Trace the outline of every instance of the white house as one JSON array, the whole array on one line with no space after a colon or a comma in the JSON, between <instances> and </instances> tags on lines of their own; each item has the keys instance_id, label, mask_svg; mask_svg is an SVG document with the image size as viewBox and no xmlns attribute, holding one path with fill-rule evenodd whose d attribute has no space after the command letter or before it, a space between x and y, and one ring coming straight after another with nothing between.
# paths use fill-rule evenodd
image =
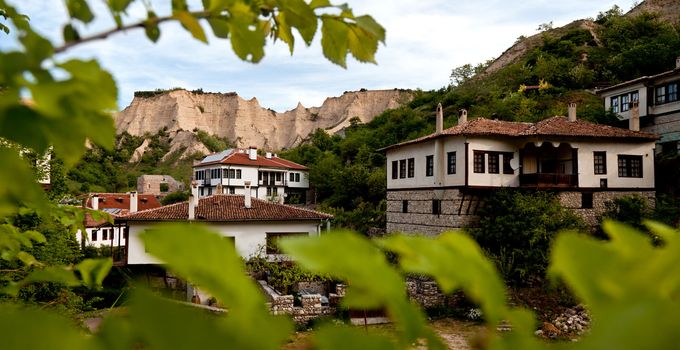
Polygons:
<instances>
[{"instance_id":1,"label":"white house","mask_svg":"<svg viewBox=\"0 0 680 350\"><path fill-rule=\"evenodd\" d=\"M556 191L563 205L582 215L589 223L594 224L596 215L602 211L607 200L636 192L654 201L654 152L656 135L576 120L576 104L570 104L569 117L554 117L535 123L510 122L480 118L467 122L467 112L463 111L456 126L443 130L443 116L440 104L437 113L437 131L433 134L384 148L387 155L387 231L416 232L434 234L453 228L461 228L477 219L476 212L488 191L504 187L516 187Z\"/></svg>"},{"instance_id":2,"label":"white house","mask_svg":"<svg viewBox=\"0 0 680 350\"><path fill-rule=\"evenodd\" d=\"M658 142L661 146L657 148L657 152L671 152L676 153L680 148L680 99L678 93L678 85L680 81L680 56L676 61L676 69L651 76L644 76L596 91L599 96L604 99L605 110L610 110L618 115L624 124L629 122L633 129L638 128L643 131L660 135ZM639 103L639 114L634 112L633 105ZM634 120L638 114L639 121Z\"/></svg>"},{"instance_id":3,"label":"white house","mask_svg":"<svg viewBox=\"0 0 680 350\"><path fill-rule=\"evenodd\" d=\"M130 192L128 193L89 193L83 200L86 208L103 212L114 218L136 212L139 210L144 210L161 207L161 205L157 198L152 195L137 194L137 192ZM105 219L95 220L90 214L86 214L85 218L86 240L85 245L97 247L109 247L124 246L126 242L127 231L124 225L114 225ZM82 233L80 229L76 233L76 240L82 245Z\"/></svg>"},{"instance_id":4,"label":"white house","mask_svg":"<svg viewBox=\"0 0 680 350\"><path fill-rule=\"evenodd\" d=\"M198 181L200 197L209 196L213 194L230 194L245 195L245 182L251 182L251 195L255 198L283 202L284 198L288 202L295 201L303 204L306 200L306 193L309 188L309 181L307 168L299 164L280 158L276 154L268 153L263 157L258 155L255 146L248 149L229 149L222 152L210 155L193 165L194 179Z\"/></svg>"},{"instance_id":5,"label":"white house","mask_svg":"<svg viewBox=\"0 0 680 350\"><path fill-rule=\"evenodd\" d=\"M279 254L274 242L281 237L298 235L311 236L318 236L323 229L328 229L332 215L261 199L251 198L249 184L245 183L246 195L215 194L198 198L198 185L195 181L192 185L192 195L188 201L153 209L144 210L114 219L116 223L127 226L129 237L122 249L126 252L123 263L127 265L144 265L161 263L146 253L143 243L139 238L140 233L160 222L199 222L207 224L210 228L232 241L241 256L246 257L262 254ZM191 232L187 232L187 236L191 237Z\"/></svg>"}]
</instances>

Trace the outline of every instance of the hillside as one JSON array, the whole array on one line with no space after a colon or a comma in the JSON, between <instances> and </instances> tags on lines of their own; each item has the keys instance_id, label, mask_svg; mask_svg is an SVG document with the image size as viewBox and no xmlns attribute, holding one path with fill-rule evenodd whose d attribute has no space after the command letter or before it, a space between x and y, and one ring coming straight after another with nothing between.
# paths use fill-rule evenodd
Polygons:
<instances>
[{"instance_id":1,"label":"hillside","mask_svg":"<svg viewBox=\"0 0 680 350\"><path fill-rule=\"evenodd\" d=\"M196 152L207 153L208 149L201 144L201 140L195 135L197 130L228 140L240 147L255 145L266 150L278 150L288 148L298 144L313 131L319 128L334 133L350 125L350 119L357 116L361 122L368 122L381 113L409 102L412 97L411 92L399 89L346 92L342 96L327 98L320 107L307 108L299 104L295 109L284 112L278 112L262 107L256 98L246 100L234 93L205 93L200 90L191 92L181 89L157 92L137 92L131 104L115 116L115 123L118 134L126 133L133 136L153 135L161 131L168 132L171 141L169 154L184 148L184 157ZM146 147L138 150L143 154Z\"/></svg>"}]
</instances>

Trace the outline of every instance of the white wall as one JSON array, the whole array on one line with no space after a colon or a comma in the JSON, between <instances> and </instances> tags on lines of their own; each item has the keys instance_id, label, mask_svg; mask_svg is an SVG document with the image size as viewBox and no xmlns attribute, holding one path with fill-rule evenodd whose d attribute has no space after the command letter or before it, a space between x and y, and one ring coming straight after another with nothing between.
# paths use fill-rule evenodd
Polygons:
<instances>
[{"instance_id":1,"label":"white wall","mask_svg":"<svg viewBox=\"0 0 680 350\"><path fill-rule=\"evenodd\" d=\"M600 179L606 178L608 183L608 188L654 188L654 151L655 143L653 142L619 144L588 142L577 142L571 143L572 147L578 148L578 159L579 187L600 187ZM642 178L627 178L618 176L618 155L641 155L643 164ZM594 157L592 153L596 151L606 151L606 166L607 174L603 175L594 175Z\"/></svg>"},{"instance_id":2,"label":"white wall","mask_svg":"<svg viewBox=\"0 0 680 350\"><path fill-rule=\"evenodd\" d=\"M90 246L101 247L111 247L111 241L110 234L112 231L114 236L113 241L113 246L119 246L119 236L120 238L120 245L125 245L125 240L124 236L121 236L121 231L118 226L113 227L103 228L109 230L109 235L107 236L107 240L103 240L102 228L98 228L97 241L91 241L92 231L96 228L86 228L86 245ZM82 236L81 230L76 231L76 239L79 244L81 244Z\"/></svg>"},{"instance_id":3,"label":"white wall","mask_svg":"<svg viewBox=\"0 0 680 350\"><path fill-rule=\"evenodd\" d=\"M207 226L223 236L228 237L235 237L236 248L239 254L245 258L258 254L265 245L267 232L272 233L307 232L311 236L317 236L320 223L319 221L300 221L296 222L264 222L242 223L207 223ZM141 222L129 222L129 237L128 264L160 264L161 262L146 253L142 242L138 236L146 229L153 227L155 223ZM191 232L187 231L187 239L191 239Z\"/></svg>"},{"instance_id":4,"label":"white wall","mask_svg":"<svg viewBox=\"0 0 680 350\"><path fill-rule=\"evenodd\" d=\"M478 138L469 139L468 170L469 174L468 183L469 186L482 186L505 187L515 187L519 186L519 169L515 170L513 174L503 174L503 155L499 156L499 174L492 174L488 172L488 155L485 155L484 163L485 173L474 173L474 151L511 152L514 154L514 158L519 162L519 147L516 141L507 139L503 140L488 138Z\"/></svg>"},{"instance_id":5,"label":"white wall","mask_svg":"<svg viewBox=\"0 0 680 350\"><path fill-rule=\"evenodd\" d=\"M647 89L642 83L630 85L602 93L602 97L604 100L604 104L605 110L610 110L611 106L611 97L618 96L631 93L631 92L638 91L639 95L639 112L641 117L648 114L647 108L648 102ZM630 119L630 111L620 112L617 114L623 119ZM653 96L649 96L649 98L653 98ZM619 103L619 111L621 107Z\"/></svg>"}]
</instances>

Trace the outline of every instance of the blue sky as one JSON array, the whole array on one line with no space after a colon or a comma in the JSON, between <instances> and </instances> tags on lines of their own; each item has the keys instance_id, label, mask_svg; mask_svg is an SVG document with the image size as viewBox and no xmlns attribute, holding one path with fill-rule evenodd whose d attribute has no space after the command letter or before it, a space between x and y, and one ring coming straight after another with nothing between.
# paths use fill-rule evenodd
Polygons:
<instances>
[{"instance_id":1,"label":"blue sky","mask_svg":"<svg viewBox=\"0 0 680 350\"><path fill-rule=\"evenodd\" d=\"M113 36L106 40L85 44L65 53L62 57L96 58L115 76L119 90L119 104L121 109L128 105L135 91L177 87L217 92L236 92L246 100L256 96L262 106L280 111L292 109L300 102L306 107L319 106L326 97L339 96L344 92L361 89L419 88L425 90L436 89L448 84L451 69L467 63L476 64L498 56L521 35L533 35L540 24L552 21L556 27L580 18L593 17L617 4L625 11L631 8L633 0L574 0L570 1L532 0L517 1L499 0L462 1L456 0L363 0L347 0L356 15L369 13L387 29L386 45L380 45L377 56L378 65L362 64L350 59L347 70L332 64L322 57L318 34L310 48L304 47L300 38L292 58L285 43L267 44L265 58L258 64L244 63L237 58L226 41L209 36L209 45L198 42L176 24L168 23L161 26L161 38L156 45L147 40L142 30L135 30ZM61 40L61 28L68 18L62 0L8 0L30 17L37 30L58 44ZM81 34L94 33L113 26L113 21L102 12L103 1L88 1L100 15L89 27L82 27ZM146 10L139 3L128 10L128 21L143 18ZM152 4L159 15L169 12L169 1L153 0Z\"/></svg>"}]
</instances>

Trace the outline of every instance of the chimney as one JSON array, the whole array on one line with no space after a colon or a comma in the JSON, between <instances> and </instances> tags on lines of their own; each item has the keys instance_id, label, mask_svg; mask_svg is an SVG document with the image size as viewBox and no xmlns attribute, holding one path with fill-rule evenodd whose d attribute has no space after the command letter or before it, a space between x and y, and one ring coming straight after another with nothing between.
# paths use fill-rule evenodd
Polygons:
<instances>
[{"instance_id":1,"label":"chimney","mask_svg":"<svg viewBox=\"0 0 680 350\"><path fill-rule=\"evenodd\" d=\"M574 102L570 102L568 105L568 121L573 122L575 122L577 119L576 110L577 104Z\"/></svg>"},{"instance_id":2,"label":"chimney","mask_svg":"<svg viewBox=\"0 0 680 350\"><path fill-rule=\"evenodd\" d=\"M191 191L188 202L188 219L190 220L194 220L195 218L195 211L197 206L198 200L198 182L194 180L191 183L190 188L191 186Z\"/></svg>"},{"instance_id":3,"label":"chimney","mask_svg":"<svg viewBox=\"0 0 680 350\"><path fill-rule=\"evenodd\" d=\"M257 148L253 146L251 146L248 151L249 160L257 160Z\"/></svg>"},{"instance_id":4,"label":"chimney","mask_svg":"<svg viewBox=\"0 0 680 350\"><path fill-rule=\"evenodd\" d=\"M466 109L461 109L459 112L458 125L463 125L467 123L467 119L468 113Z\"/></svg>"},{"instance_id":5,"label":"chimney","mask_svg":"<svg viewBox=\"0 0 680 350\"><path fill-rule=\"evenodd\" d=\"M638 101L634 101L630 104L632 104L630 112L629 129L633 131L640 131L640 117Z\"/></svg>"},{"instance_id":6,"label":"chimney","mask_svg":"<svg viewBox=\"0 0 680 350\"><path fill-rule=\"evenodd\" d=\"M270 152L266 152L265 156L267 159L271 159L272 157L272 153Z\"/></svg>"},{"instance_id":7,"label":"chimney","mask_svg":"<svg viewBox=\"0 0 680 350\"><path fill-rule=\"evenodd\" d=\"M223 187L221 182L216 185L216 194L223 194Z\"/></svg>"},{"instance_id":8,"label":"chimney","mask_svg":"<svg viewBox=\"0 0 680 350\"><path fill-rule=\"evenodd\" d=\"M96 210L100 209L99 208L99 198L97 194L93 194L91 198L91 209Z\"/></svg>"},{"instance_id":9,"label":"chimney","mask_svg":"<svg viewBox=\"0 0 680 350\"><path fill-rule=\"evenodd\" d=\"M251 182L249 181L244 181L244 204L245 208L251 208Z\"/></svg>"},{"instance_id":10,"label":"chimney","mask_svg":"<svg viewBox=\"0 0 680 350\"><path fill-rule=\"evenodd\" d=\"M130 213L134 213L138 211L138 195L136 191L131 191L130 194L130 204L129 211Z\"/></svg>"},{"instance_id":11,"label":"chimney","mask_svg":"<svg viewBox=\"0 0 680 350\"><path fill-rule=\"evenodd\" d=\"M441 133L443 130L443 109L441 103L439 103L437 107L436 114L436 133Z\"/></svg>"}]
</instances>

